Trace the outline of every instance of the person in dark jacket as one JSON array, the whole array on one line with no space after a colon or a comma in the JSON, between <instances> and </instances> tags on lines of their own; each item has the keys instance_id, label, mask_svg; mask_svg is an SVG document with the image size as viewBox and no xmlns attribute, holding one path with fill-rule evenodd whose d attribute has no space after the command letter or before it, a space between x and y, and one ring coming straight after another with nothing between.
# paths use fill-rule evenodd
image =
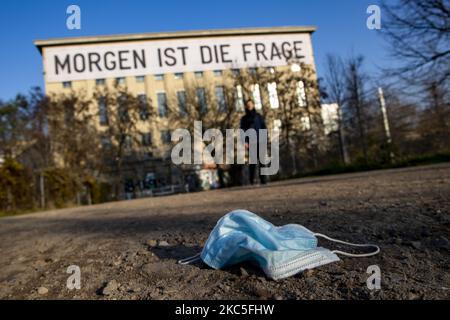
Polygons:
<instances>
[{"instance_id":1,"label":"person in dark jacket","mask_svg":"<svg viewBox=\"0 0 450 320\"><path fill-rule=\"evenodd\" d=\"M258 146L257 150L259 168L257 164L249 164L249 178L252 185L254 184L255 174L257 169L261 185L266 183L266 177L260 174L260 168L262 165L259 158L259 137L258 133L260 129L267 129L264 119L255 109L255 105L252 99L248 99L245 104L245 115L241 119L240 124L240 128L245 131L249 129L255 129L257 133L258 141ZM246 148L249 148L248 142L246 142Z\"/></svg>"}]
</instances>

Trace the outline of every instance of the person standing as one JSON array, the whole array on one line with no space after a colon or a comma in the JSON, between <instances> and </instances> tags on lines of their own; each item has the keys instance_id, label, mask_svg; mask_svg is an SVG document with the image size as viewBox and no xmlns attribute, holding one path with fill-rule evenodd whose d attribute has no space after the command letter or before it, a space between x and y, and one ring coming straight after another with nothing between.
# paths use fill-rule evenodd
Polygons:
<instances>
[{"instance_id":1,"label":"person standing","mask_svg":"<svg viewBox=\"0 0 450 320\"><path fill-rule=\"evenodd\" d=\"M263 116L256 111L254 101L250 99L245 102L245 115L241 118L240 125L240 129L245 130L252 129L256 130L257 136L257 152L258 164L249 164L249 176L250 182L253 186L256 173L258 170L259 179L261 184L266 184L266 176L262 175L260 169L262 165L260 160L259 149L259 130L263 129L267 129ZM247 150L250 148L249 143L246 141L245 145Z\"/></svg>"}]
</instances>

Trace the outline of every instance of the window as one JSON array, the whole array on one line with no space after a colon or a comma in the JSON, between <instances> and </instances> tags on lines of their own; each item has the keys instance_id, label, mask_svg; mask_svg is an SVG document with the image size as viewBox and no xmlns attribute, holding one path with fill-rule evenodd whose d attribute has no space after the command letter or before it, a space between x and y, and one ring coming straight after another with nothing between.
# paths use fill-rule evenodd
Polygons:
<instances>
[{"instance_id":1,"label":"window","mask_svg":"<svg viewBox=\"0 0 450 320\"><path fill-rule=\"evenodd\" d=\"M248 71L250 75L256 75L257 71L257 68L256 68L252 67L254 68L249 68Z\"/></svg>"},{"instance_id":2,"label":"window","mask_svg":"<svg viewBox=\"0 0 450 320\"><path fill-rule=\"evenodd\" d=\"M279 107L279 101L277 91L277 86L276 82L273 82L268 84L268 89L270 105L272 109L278 109Z\"/></svg>"},{"instance_id":3,"label":"window","mask_svg":"<svg viewBox=\"0 0 450 320\"><path fill-rule=\"evenodd\" d=\"M254 104L255 102L255 109L260 110L262 109L262 104L260 91L259 84L255 84L251 86L251 88Z\"/></svg>"},{"instance_id":4,"label":"window","mask_svg":"<svg viewBox=\"0 0 450 320\"><path fill-rule=\"evenodd\" d=\"M199 109L202 114L206 113L208 108L207 105L205 89L203 88L197 88L196 91L197 100L198 100Z\"/></svg>"},{"instance_id":5,"label":"window","mask_svg":"<svg viewBox=\"0 0 450 320\"><path fill-rule=\"evenodd\" d=\"M222 70L214 70L214 76L218 77L222 76Z\"/></svg>"},{"instance_id":6,"label":"window","mask_svg":"<svg viewBox=\"0 0 450 320\"><path fill-rule=\"evenodd\" d=\"M310 125L310 118L308 116L304 116L300 118L301 125L303 130L306 131L306 130L310 130L311 126Z\"/></svg>"},{"instance_id":7,"label":"window","mask_svg":"<svg viewBox=\"0 0 450 320\"><path fill-rule=\"evenodd\" d=\"M236 77L240 75L240 70L238 69L232 69L232 75Z\"/></svg>"},{"instance_id":8,"label":"window","mask_svg":"<svg viewBox=\"0 0 450 320\"><path fill-rule=\"evenodd\" d=\"M103 149L110 149L112 147L112 143L110 137L106 136L102 136L101 139L101 145Z\"/></svg>"},{"instance_id":9,"label":"window","mask_svg":"<svg viewBox=\"0 0 450 320\"><path fill-rule=\"evenodd\" d=\"M178 91L177 94L177 98L179 107L180 115L182 116L186 116L187 114L186 96L186 95L185 91Z\"/></svg>"},{"instance_id":10,"label":"window","mask_svg":"<svg viewBox=\"0 0 450 320\"><path fill-rule=\"evenodd\" d=\"M157 74L153 77L155 77L155 80L160 81L164 80L164 75L162 74Z\"/></svg>"},{"instance_id":11,"label":"window","mask_svg":"<svg viewBox=\"0 0 450 320\"><path fill-rule=\"evenodd\" d=\"M202 71L199 71L195 72L195 77L198 78L202 78L203 76L203 72Z\"/></svg>"},{"instance_id":12,"label":"window","mask_svg":"<svg viewBox=\"0 0 450 320\"><path fill-rule=\"evenodd\" d=\"M301 70L301 66L299 64L295 63L291 65L291 71L294 72L300 72Z\"/></svg>"},{"instance_id":13,"label":"window","mask_svg":"<svg viewBox=\"0 0 450 320\"><path fill-rule=\"evenodd\" d=\"M135 78L137 83L143 83L145 80L145 76L136 76Z\"/></svg>"},{"instance_id":14,"label":"window","mask_svg":"<svg viewBox=\"0 0 450 320\"><path fill-rule=\"evenodd\" d=\"M118 116L120 121L123 122L128 122L129 120L128 108L126 98L124 95L120 95L117 99L118 109Z\"/></svg>"},{"instance_id":15,"label":"window","mask_svg":"<svg viewBox=\"0 0 450 320\"><path fill-rule=\"evenodd\" d=\"M219 86L215 88L215 93L217 101L218 111L221 112L226 112L227 106L226 108L226 104L224 92L224 88L223 86Z\"/></svg>"},{"instance_id":16,"label":"window","mask_svg":"<svg viewBox=\"0 0 450 320\"><path fill-rule=\"evenodd\" d=\"M98 99L99 113L99 119L100 125L108 125L108 112L107 108L106 99L105 97L102 97Z\"/></svg>"},{"instance_id":17,"label":"window","mask_svg":"<svg viewBox=\"0 0 450 320\"><path fill-rule=\"evenodd\" d=\"M157 93L157 99L159 116L162 117L167 117L167 100L165 92L161 92Z\"/></svg>"},{"instance_id":18,"label":"window","mask_svg":"<svg viewBox=\"0 0 450 320\"><path fill-rule=\"evenodd\" d=\"M116 78L116 85L125 85L125 78L123 77L120 77Z\"/></svg>"},{"instance_id":19,"label":"window","mask_svg":"<svg viewBox=\"0 0 450 320\"><path fill-rule=\"evenodd\" d=\"M297 85L297 90L296 88L297 93L298 105L301 107L306 107L307 105L306 95L304 83L303 81L299 81Z\"/></svg>"},{"instance_id":20,"label":"window","mask_svg":"<svg viewBox=\"0 0 450 320\"><path fill-rule=\"evenodd\" d=\"M122 136L123 140L123 148L128 151L130 151L132 148L133 144L132 137L129 135L126 134Z\"/></svg>"},{"instance_id":21,"label":"window","mask_svg":"<svg viewBox=\"0 0 450 320\"><path fill-rule=\"evenodd\" d=\"M162 130L161 133L161 141L165 144L169 144L171 142L171 138L170 133L168 130Z\"/></svg>"},{"instance_id":22,"label":"window","mask_svg":"<svg viewBox=\"0 0 450 320\"><path fill-rule=\"evenodd\" d=\"M182 73L175 73L174 76L175 79L183 79L184 74Z\"/></svg>"},{"instance_id":23,"label":"window","mask_svg":"<svg viewBox=\"0 0 450 320\"><path fill-rule=\"evenodd\" d=\"M148 132L146 133L142 133L141 138L141 140L142 146L147 147L151 146L152 142L151 135L152 134Z\"/></svg>"},{"instance_id":24,"label":"window","mask_svg":"<svg viewBox=\"0 0 450 320\"><path fill-rule=\"evenodd\" d=\"M66 81L62 83L63 88L72 88L72 82L70 81Z\"/></svg>"},{"instance_id":25,"label":"window","mask_svg":"<svg viewBox=\"0 0 450 320\"><path fill-rule=\"evenodd\" d=\"M279 119L275 119L273 122L273 129L274 131L278 131L279 132L281 128L282 124L281 125L281 120Z\"/></svg>"},{"instance_id":26,"label":"window","mask_svg":"<svg viewBox=\"0 0 450 320\"><path fill-rule=\"evenodd\" d=\"M235 103L236 110L240 112L244 111L244 107L243 94L242 86L241 85L237 85L236 88Z\"/></svg>"},{"instance_id":27,"label":"window","mask_svg":"<svg viewBox=\"0 0 450 320\"><path fill-rule=\"evenodd\" d=\"M138 94L139 106L139 115L141 120L147 120L149 117L149 112L148 107L147 98L146 94L140 94L139 96Z\"/></svg>"},{"instance_id":28,"label":"window","mask_svg":"<svg viewBox=\"0 0 450 320\"><path fill-rule=\"evenodd\" d=\"M105 81L106 83L105 79L96 79L96 84L97 86L101 86L105 85Z\"/></svg>"}]
</instances>

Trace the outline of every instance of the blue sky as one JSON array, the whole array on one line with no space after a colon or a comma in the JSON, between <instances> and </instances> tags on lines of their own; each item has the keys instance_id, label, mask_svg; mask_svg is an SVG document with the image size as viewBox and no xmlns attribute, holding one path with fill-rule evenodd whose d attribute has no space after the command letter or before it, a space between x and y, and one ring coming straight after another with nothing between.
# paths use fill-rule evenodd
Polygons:
<instances>
[{"instance_id":1,"label":"blue sky","mask_svg":"<svg viewBox=\"0 0 450 320\"><path fill-rule=\"evenodd\" d=\"M144 0L71 0L5 0L0 2L0 33L1 37L0 64L0 99L6 100L13 97L19 92L26 92L33 86L43 86L42 65L40 54L33 44L33 40L60 37L129 33L227 28L303 25L315 25L318 29L313 38L313 44L319 76L323 73L322 64L327 53L335 53L348 57L352 52L366 56L366 69L372 73L378 72L377 66L386 65L387 52L383 41L377 31L367 29L366 24L367 15L366 10L370 4L377 4L378 0L230 0L223 1L205 0L166 0L162 1ZM67 30L66 25L66 8L72 3L81 7L82 30Z\"/></svg>"}]
</instances>

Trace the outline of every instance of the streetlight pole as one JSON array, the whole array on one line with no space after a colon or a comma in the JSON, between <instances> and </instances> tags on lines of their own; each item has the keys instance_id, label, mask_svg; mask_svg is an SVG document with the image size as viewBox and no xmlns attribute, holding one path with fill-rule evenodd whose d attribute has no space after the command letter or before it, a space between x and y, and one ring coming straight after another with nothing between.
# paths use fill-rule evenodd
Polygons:
<instances>
[{"instance_id":1,"label":"streetlight pole","mask_svg":"<svg viewBox=\"0 0 450 320\"><path fill-rule=\"evenodd\" d=\"M390 130L389 121L387 113L386 106L383 89L380 86L378 89L378 93L381 111L383 119L384 131L385 131L386 139L389 149L389 154L391 162L394 159L394 155L392 151L392 139Z\"/></svg>"}]
</instances>

